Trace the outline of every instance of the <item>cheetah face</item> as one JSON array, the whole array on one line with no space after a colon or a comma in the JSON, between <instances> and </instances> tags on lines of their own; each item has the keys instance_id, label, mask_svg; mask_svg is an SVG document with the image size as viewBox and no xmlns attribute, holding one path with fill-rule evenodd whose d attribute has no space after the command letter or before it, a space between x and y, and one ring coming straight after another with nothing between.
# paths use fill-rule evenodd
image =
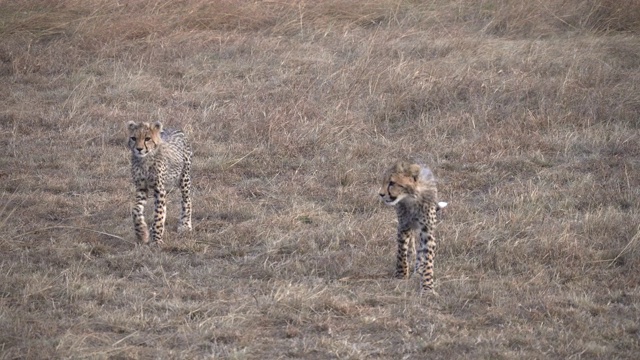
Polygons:
<instances>
[{"instance_id":1,"label":"cheetah face","mask_svg":"<svg viewBox=\"0 0 640 360\"><path fill-rule=\"evenodd\" d=\"M397 205L401 201L409 195L405 191L400 184L390 181L387 185L385 190L381 189L379 194L383 202L388 205L393 206Z\"/></svg>"},{"instance_id":2,"label":"cheetah face","mask_svg":"<svg viewBox=\"0 0 640 360\"><path fill-rule=\"evenodd\" d=\"M155 150L160 142L160 134L162 130L162 126L160 122L156 122L150 125L151 124L145 122L141 123L136 123L131 120L128 124L129 135L128 146L131 150L134 156L142 158Z\"/></svg>"},{"instance_id":3,"label":"cheetah face","mask_svg":"<svg viewBox=\"0 0 640 360\"><path fill-rule=\"evenodd\" d=\"M379 194L383 202L388 205L393 206L414 194L417 180L421 170L420 166L415 164L402 163L398 163L386 172L383 178L382 186L379 191Z\"/></svg>"}]
</instances>

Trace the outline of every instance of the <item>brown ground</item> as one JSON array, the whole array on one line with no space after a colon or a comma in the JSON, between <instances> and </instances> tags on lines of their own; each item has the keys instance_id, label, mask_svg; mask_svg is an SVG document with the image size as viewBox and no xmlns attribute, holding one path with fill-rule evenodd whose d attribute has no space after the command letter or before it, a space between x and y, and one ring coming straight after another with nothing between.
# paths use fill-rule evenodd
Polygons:
<instances>
[{"instance_id":1,"label":"brown ground","mask_svg":"<svg viewBox=\"0 0 640 360\"><path fill-rule=\"evenodd\" d=\"M445 0L210 1L6 0L0 4L0 358L64 358L411 359L636 358L640 352L640 0L491 1ZM194 233L182 239L175 231L180 206L176 191L171 194L165 247L136 246L130 215L132 199L125 121L160 120L168 127L183 127L194 143ZM392 280L395 257L395 213L377 200L378 177L388 164L405 156L430 164L439 180L441 198L450 203L437 231L436 295L417 297L417 280Z\"/></svg>"}]
</instances>

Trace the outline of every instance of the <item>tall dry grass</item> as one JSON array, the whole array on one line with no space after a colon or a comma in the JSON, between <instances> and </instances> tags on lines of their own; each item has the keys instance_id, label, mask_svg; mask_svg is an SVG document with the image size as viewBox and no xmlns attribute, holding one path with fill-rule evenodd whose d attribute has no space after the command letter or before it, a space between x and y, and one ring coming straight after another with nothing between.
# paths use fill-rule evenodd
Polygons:
<instances>
[{"instance_id":1,"label":"tall dry grass","mask_svg":"<svg viewBox=\"0 0 640 360\"><path fill-rule=\"evenodd\" d=\"M0 1L0 228L0 358L634 358L639 350L639 210L640 4L637 0L440 1L379 0L357 1L37 1ZM181 239L175 231L179 209L175 192L170 195L167 244L162 248L135 245L129 212L132 198L124 123L129 120L162 120L167 127L183 127L194 143L194 233ZM417 297L417 281L394 281L394 212L376 200L379 173L392 161L407 157L428 163L438 176L440 196L450 204L437 229L436 295Z\"/></svg>"}]
</instances>

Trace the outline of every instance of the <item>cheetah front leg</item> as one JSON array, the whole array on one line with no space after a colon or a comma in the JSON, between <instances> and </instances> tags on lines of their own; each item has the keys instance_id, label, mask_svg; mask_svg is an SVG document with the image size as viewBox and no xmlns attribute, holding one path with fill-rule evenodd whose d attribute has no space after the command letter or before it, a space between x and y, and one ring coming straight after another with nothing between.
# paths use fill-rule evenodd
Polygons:
<instances>
[{"instance_id":1,"label":"cheetah front leg","mask_svg":"<svg viewBox=\"0 0 640 360\"><path fill-rule=\"evenodd\" d=\"M181 175L180 182L180 186L182 198L182 206L180 223L178 227L178 232L180 233L192 230L191 213L192 213L191 186L190 167L191 165L189 161L185 161L185 164Z\"/></svg>"},{"instance_id":2,"label":"cheetah front leg","mask_svg":"<svg viewBox=\"0 0 640 360\"><path fill-rule=\"evenodd\" d=\"M398 236L397 243L398 241L397 263L395 275L396 278L405 279L409 277L409 263L408 259L409 253L409 248L414 241L412 229L409 227L402 227L398 226Z\"/></svg>"},{"instance_id":3,"label":"cheetah front leg","mask_svg":"<svg viewBox=\"0 0 640 360\"><path fill-rule=\"evenodd\" d=\"M152 241L160 245L163 241L163 237L166 215L166 191L164 185L162 181L158 181L158 182L154 188L155 190L155 203L154 222L152 236Z\"/></svg>"},{"instance_id":4,"label":"cheetah front leg","mask_svg":"<svg viewBox=\"0 0 640 360\"><path fill-rule=\"evenodd\" d=\"M149 233L147 225L144 218L144 207L146 203L147 197L147 189L138 185L136 192L136 201L132 211L133 220L134 224L134 228L137 240L145 244L149 242Z\"/></svg>"},{"instance_id":5,"label":"cheetah front leg","mask_svg":"<svg viewBox=\"0 0 640 360\"><path fill-rule=\"evenodd\" d=\"M416 255L416 273L420 276L421 282L421 291L429 291L433 289L433 273L435 252L436 244L435 239L432 233L435 223L435 219L430 216L426 221L426 223L422 225L420 235L420 244ZM434 211L434 217L435 215L435 209Z\"/></svg>"}]
</instances>

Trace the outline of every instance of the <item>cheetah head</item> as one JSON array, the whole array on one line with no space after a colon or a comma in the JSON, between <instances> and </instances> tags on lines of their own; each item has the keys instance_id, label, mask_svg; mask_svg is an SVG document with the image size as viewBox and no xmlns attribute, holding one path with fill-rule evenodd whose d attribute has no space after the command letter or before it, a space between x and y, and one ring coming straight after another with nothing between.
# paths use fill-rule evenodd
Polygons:
<instances>
[{"instance_id":1,"label":"cheetah head","mask_svg":"<svg viewBox=\"0 0 640 360\"><path fill-rule=\"evenodd\" d=\"M158 122L151 124L145 122L137 123L130 121L128 124L129 135L128 146L131 150L134 156L139 157L144 157L155 150L161 141L160 135L162 131L162 124Z\"/></svg>"},{"instance_id":2,"label":"cheetah head","mask_svg":"<svg viewBox=\"0 0 640 360\"><path fill-rule=\"evenodd\" d=\"M412 164L405 162L398 162L389 169L384 175L382 181L382 185L379 191L379 194L383 202L389 205L393 206L405 199L414 195L419 178L426 168L422 169L419 164Z\"/></svg>"}]
</instances>

